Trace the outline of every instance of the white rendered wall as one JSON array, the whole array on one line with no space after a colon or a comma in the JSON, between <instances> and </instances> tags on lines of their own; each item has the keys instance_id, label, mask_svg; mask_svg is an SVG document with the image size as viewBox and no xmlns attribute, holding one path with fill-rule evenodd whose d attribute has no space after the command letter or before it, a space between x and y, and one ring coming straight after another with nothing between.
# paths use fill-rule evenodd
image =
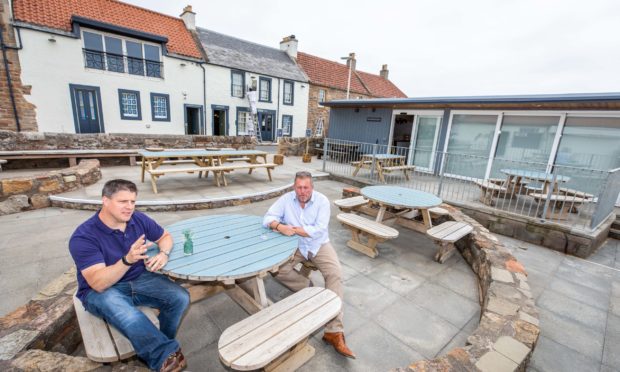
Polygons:
<instances>
[{"instance_id":1,"label":"white rendered wall","mask_svg":"<svg viewBox=\"0 0 620 372\"><path fill-rule=\"evenodd\" d=\"M23 49L19 51L23 85L32 85L31 96L26 98L36 106L37 121L40 132L56 132L75 133L75 129L69 84L100 87L103 120L106 133L184 134L184 104L203 105L203 73L199 64L175 58L163 56L163 71L164 79L133 75L126 73L118 73L85 68L82 50L83 46L82 40L54 35L56 42L48 41L52 34L28 29L21 29ZM120 114L118 89L140 91L141 111L142 120L122 120ZM150 93L159 93L168 94L170 99L170 122L152 121L150 98Z\"/></svg>"},{"instance_id":2,"label":"white rendered wall","mask_svg":"<svg viewBox=\"0 0 620 372\"><path fill-rule=\"evenodd\" d=\"M294 81L294 105L292 106L283 104L283 80L276 77L245 72L245 86L251 85L251 76L255 76L258 85L260 76L271 78L272 86L271 102L257 102L257 108L276 111L278 115L277 122L277 128L281 128L282 120L282 115L293 115L293 137L304 136L307 120L307 112L309 92L309 83ZM207 91L207 134L212 135L212 105L228 106L229 110L229 135L237 135L236 122L237 107L249 108L249 103L247 97L241 98L231 96L231 68L208 64L206 65L207 75L206 79ZM280 93L278 97L278 90Z\"/></svg>"}]
</instances>

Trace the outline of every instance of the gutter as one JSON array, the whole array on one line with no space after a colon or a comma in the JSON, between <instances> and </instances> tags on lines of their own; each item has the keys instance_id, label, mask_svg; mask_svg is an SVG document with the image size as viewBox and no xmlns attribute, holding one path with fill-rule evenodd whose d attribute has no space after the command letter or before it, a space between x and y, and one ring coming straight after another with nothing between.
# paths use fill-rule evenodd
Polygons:
<instances>
[{"instance_id":1,"label":"gutter","mask_svg":"<svg viewBox=\"0 0 620 372\"><path fill-rule=\"evenodd\" d=\"M21 132L21 128L13 90L9 69L6 51L6 49L20 50L16 47L12 47L5 45L4 38L2 30L0 30L0 49L2 49L2 53L8 88L15 120L17 132ZM8 32L8 26L7 29Z\"/></svg>"}]
</instances>

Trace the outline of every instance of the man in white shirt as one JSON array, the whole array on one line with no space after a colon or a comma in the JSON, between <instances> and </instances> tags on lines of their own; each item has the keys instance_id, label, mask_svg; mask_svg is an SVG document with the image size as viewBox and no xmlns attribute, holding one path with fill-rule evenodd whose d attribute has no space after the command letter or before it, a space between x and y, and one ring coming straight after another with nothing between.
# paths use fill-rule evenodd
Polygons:
<instances>
[{"instance_id":1,"label":"man in white shirt","mask_svg":"<svg viewBox=\"0 0 620 372\"><path fill-rule=\"evenodd\" d=\"M304 261L310 261L319 269L325 280L325 286L334 292L343 300L342 272L340 263L333 247L329 241L328 227L330 218L330 203L326 196L313 190L312 175L308 172L298 172L295 177L294 191L284 194L270 207L263 220L263 225L288 236L299 235L299 245L292 260L280 267L277 275L277 279L292 290L298 291L312 284L308 277L304 276L293 268ZM338 316L326 325L323 340L334 346L335 350L346 357L355 358L355 354L347 347L344 336L343 317L342 309Z\"/></svg>"}]
</instances>

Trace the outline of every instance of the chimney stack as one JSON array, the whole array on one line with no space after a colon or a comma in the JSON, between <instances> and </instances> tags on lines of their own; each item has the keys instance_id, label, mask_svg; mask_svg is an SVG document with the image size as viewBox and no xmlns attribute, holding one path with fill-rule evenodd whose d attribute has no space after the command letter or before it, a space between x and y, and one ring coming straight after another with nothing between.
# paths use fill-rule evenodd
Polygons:
<instances>
[{"instance_id":1,"label":"chimney stack","mask_svg":"<svg viewBox=\"0 0 620 372\"><path fill-rule=\"evenodd\" d=\"M380 76L385 79L388 80L388 77L389 71L387 67L387 64L383 64L382 67L382 69L380 71Z\"/></svg>"},{"instance_id":2,"label":"chimney stack","mask_svg":"<svg viewBox=\"0 0 620 372\"><path fill-rule=\"evenodd\" d=\"M192 11L192 7L191 5L187 5L187 6L183 8L183 12L180 16L180 17L184 22L188 30L194 31L196 30L195 15L197 14Z\"/></svg>"},{"instance_id":3,"label":"chimney stack","mask_svg":"<svg viewBox=\"0 0 620 372\"><path fill-rule=\"evenodd\" d=\"M298 41L295 36L296 35L289 35L291 36L284 37L282 41L280 43L280 50L284 51L291 57L295 59L297 58L297 55Z\"/></svg>"},{"instance_id":4,"label":"chimney stack","mask_svg":"<svg viewBox=\"0 0 620 372\"><path fill-rule=\"evenodd\" d=\"M355 53L351 52L353 53L349 53L349 57L347 60L347 67L348 67L353 71L355 71L356 67L356 64Z\"/></svg>"}]
</instances>

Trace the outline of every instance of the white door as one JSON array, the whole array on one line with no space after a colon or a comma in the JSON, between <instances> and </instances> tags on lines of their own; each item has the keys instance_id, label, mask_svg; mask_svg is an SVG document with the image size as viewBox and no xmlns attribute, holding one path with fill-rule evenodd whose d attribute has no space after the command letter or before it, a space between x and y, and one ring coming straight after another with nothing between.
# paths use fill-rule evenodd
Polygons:
<instances>
[{"instance_id":1,"label":"white door","mask_svg":"<svg viewBox=\"0 0 620 372\"><path fill-rule=\"evenodd\" d=\"M437 143L439 131L441 124L442 116L428 115L416 115L412 133L412 139L409 154L408 164L416 166L416 170L421 170L432 171L435 163L435 153L437 149Z\"/></svg>"}]
</instances>

